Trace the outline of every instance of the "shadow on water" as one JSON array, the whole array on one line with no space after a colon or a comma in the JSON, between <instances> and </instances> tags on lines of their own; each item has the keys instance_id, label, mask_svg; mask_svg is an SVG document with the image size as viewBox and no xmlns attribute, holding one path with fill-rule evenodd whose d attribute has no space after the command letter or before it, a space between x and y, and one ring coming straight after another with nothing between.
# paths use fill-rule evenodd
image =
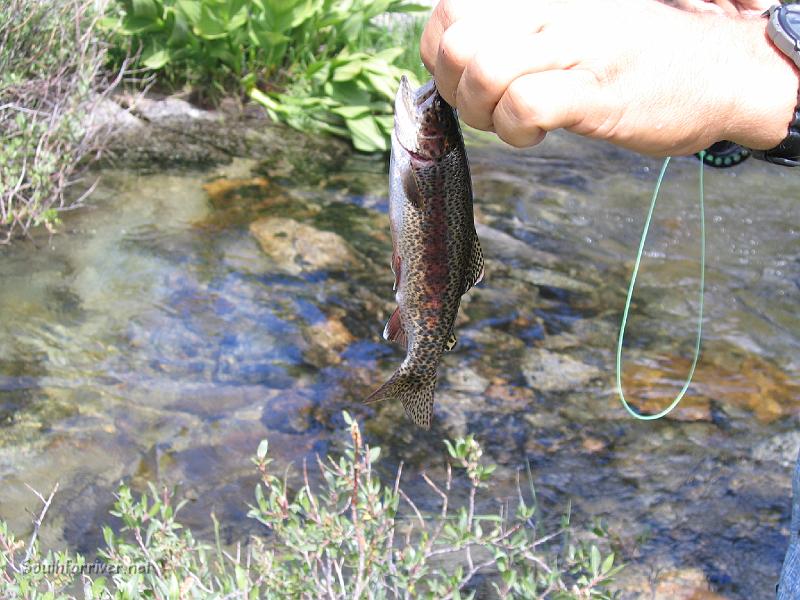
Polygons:
<instances>
[{"instance_id":1,"label":"shadow on water","mask_svg":"<svg viewBox=\"0 0 800 600\"><path fill-rule=\"evenodd\" d=\"M275 159L262 164L242 160L210 174L177 172L146 175L107 171L92 209L68 216L64 233L38 243L0 248L0 516L24 532L33 500L24 483L45 491L58 480L62 489L43 541L87 551L102 543L100 528L120 479L141 488L147 480L178 484L189 500L183 522L207 533L212 510L225 525L223 536L233 542L254 530L245 515L255 480L249 457L265 436L280 467L341 447L344 409L358 416L370 443L383 446L387 478L402 459L409 493L424 494L419 472L442 473L445 458L441 438L473 433L499 468L497 495L512 494L518 468L530 462L540 500L557 514L571 498L577 519L604 518L630 566L622 579L631 598L646 592L659 571L696 568L715 589L731 598L767 598L777 576L787 536L791 463L800 441L796 428L800 406L798 301L800 274L797 210L792 180L757 164L708 176L709 266L704 351L691 394L669 419L654 423L634 422L620 409L613 390L613 351L629 272L658 163L601 144L552 135L542 149L524 152L476 142L471 148L479 234L487 257L485 282L465 296L458 324L459 344L441 366L433 431L414 430L396 405L365 406L361 402L403 360L401 351L382 342L380 332L393 307L384 161L357 156L328 173ZM644 410L658 410L680 386L691 356L698 270L695 162L675 160L644 264L626 344L625 388ZM435 498L422 495L421 505L435 508Z\"/></svg>"}]
</instances>

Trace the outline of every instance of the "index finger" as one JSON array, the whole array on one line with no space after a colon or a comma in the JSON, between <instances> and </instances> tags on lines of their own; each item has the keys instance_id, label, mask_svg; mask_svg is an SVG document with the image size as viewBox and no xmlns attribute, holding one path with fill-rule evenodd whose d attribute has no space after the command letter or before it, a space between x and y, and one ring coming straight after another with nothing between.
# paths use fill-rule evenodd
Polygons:
<instances>
[{"instance_id":1,"label":"index finger","mask_svg":"<svg viewBox=\"0 0 800 600\"><path fill-rule=\"evenodd\" d=\"M420 54L423 62L428 71L433 74L435 69L440 39L445 30L456 21L464 17L470 10L471 0L440 0L428 20L420 42Z\"/></svg>"}]
</instances>

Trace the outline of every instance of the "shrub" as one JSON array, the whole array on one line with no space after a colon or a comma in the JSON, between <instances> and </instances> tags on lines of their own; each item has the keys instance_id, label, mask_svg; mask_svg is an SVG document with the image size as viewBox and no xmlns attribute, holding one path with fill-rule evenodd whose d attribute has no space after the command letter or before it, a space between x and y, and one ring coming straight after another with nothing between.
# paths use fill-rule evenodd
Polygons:
<instances>
[{"instance_id":1,"label":"shrub","mask_svg":"<svg viewBox=\"0 0 800 600\"><path fill-rule=\"evenodd\" d=\"M157 71L160 83L175 88L190 86L198 96L219 96L226 93L244 93L265 106L273 118L305 131L322 131L351 138L356 148L367 151L386 150L392 111L391 103L402 73L414 78L414 72L404 69L401 60L419 64L419 58L398 44L409 28L420 29L411 22L386 19L385 15L425 9L402 0L131 0L120 0L105 23L116 35L117 57L141 51L138 66Z\"/></svg>"},{"instance_id":2,"label":"shrub","mask_svg":"<svg viewBox=\"0 0 800 600\"><path fill-rule=\"evenodd\" d=\"M96 155L103 143L98 129L88 125L87 116L106 88L98 75L105 58L103 45L98 41L96 3L91 0L0 0L0 242L10 240L13 235L27 232L31 226L42 224L48 227L57 222L59 212L79 205L85 196L70 196L69 188L79 180L81 168L86 159Z\"/></svg>"},{"instance_id":3,"label":"shrub","mask_svg":"<svg viewBox=\"0 0 800 600\"><path fill-rule=\"evenodd\" d=\"M120 533L104 528L107 547L99 552L108 575L99 577L83 557L64 552L41 554L35 542L36 532L51 499L38 496L45 505L30 544L17 540L0 521L0 598L75 598L64 590L79 584L86 598L405 598L412 597L451 598L470 597L478 575L486 575L500 597L533 598L613 598L609 586L618 569L613 552L605 555L585 534L575 543L566 517L561 528L544 535L536 506L519 488L516 503L501 503L497 514L478 514L478 495L490 486L493 468L482 461L480 446L470 437L445 444L458 477L466 477L469 492L466 502L456 507L451 496L453 476L450 466L442 485L422 476L442 501L439 513L425 516L400 487L400 470L391 486L382 484L372 470L381 450L364 444L357 424L346 415L351 440L340 458L317 459L322 484L312 486L305 463L294 493L286 477L273 474L266 440L260 444L254 461L262 477L249 515L264 524L269 535L251 539L247 546L228 553L219 542L218 524L215 520L216 544L201 543L175 520L182 504L175 504L173 494L155 489L137 498L122 485L112 514L123 520ZM48 576L32 565L70 565L66 572ZM450 567L437 569L447 556Z\"/></svg>"}]
</instances>

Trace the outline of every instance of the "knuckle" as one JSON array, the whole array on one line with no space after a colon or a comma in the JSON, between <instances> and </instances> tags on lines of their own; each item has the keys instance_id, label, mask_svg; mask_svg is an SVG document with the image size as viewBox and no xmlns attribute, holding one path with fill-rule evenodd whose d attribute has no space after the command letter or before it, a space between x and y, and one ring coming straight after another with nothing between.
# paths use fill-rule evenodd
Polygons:
<instances>
[{"instance_id":1,"label":"knuckle","mask_svg":"<svg viewBox=\"0 0 800 600\"><path fill-rule=\"evenodd\" d=\"M486 131L491 129L492 125L491 116L484 113L466 108L470 105L462 103L464 108L459 107L459 115L465 124L476 129Z\"/></svg>"},{"instance_id":2,"label":"knuckle","mask_svg":"<svg viewBox=\"0 0 800 600\"><path fill-rule=\"evenodd\" d=\"M441 14L445 22L451 22L458 17L458 2L455 0L441 0L437 6L435 11Z\"/></svg>"},{"instance_id":3,"label":"knuckle","mask_svg":"<svg viewBox=\"0 0 800 600\"><path fill-rule=\"evenodd\" d=\"M443 59L452 62L457 62L459 57L463 52L461 48L462 45L456 28L450 27L441 35L439 46L439 52Z\"/></svg>"},{"instance_id":4,"label":"knuckle","mask_svg":"<svg viewBox=\"0 0 800 600\"><path fill-rule=\"evenodd\" d=\"M528 145L525 140L515 134L511 133L507 135L502 135L498 134L501 139L508 144L514 147L519 149L524 148Z\"/></svg>"},{"instance_id":5,"label":"knuckle","mask_svg":"<svg viewBox=\"0 0 800 600\"><path fill-rule=\"evenodd\" d=\"M486 95L494 91L495 83L493 75L496 69L486 54L478 52L474 57L472 61L465 67L464 76L465 84L475 95Z\"/></svg>"},{"instance_id":6,"label":"knuckle","mask_svg":"<svg viewBox=\"0 0 800 600\"><path fill-rule=\"evenodd\" d=\"M508 86L506 93L506 102L505 107L507 112L508 118L521 126L525 124L537 121L536 116L536 110L530 102L528 93L519 82L519 80L516 80Z\"/></svg>"}]
</instances>

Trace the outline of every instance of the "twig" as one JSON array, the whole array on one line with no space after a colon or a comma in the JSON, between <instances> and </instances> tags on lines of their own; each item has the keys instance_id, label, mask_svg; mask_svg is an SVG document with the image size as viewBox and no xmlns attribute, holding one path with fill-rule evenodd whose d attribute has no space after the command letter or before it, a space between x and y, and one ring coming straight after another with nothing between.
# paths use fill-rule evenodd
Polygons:
<instances>
[{"instance_id":1,"label":"twig","mask_svg":"<svg viewBox=\"0 0 800 600\"><path fill-rule=\"evenodd\" d=\"M422 515L416 505L406 493L402 489L398 489L399 493L404 500L409 504L415 513L420 523L420 525L423 530L426 529L426 525Z\"/></svg>"},{"instance_id":2,"label":"twig","mask_svg":"<svg viewBox=\"0 0 800 600\"><path fill-rule=\"evenodd\" d=\"M153 566L159 579L163 579L163 574L160 567L154 559L152 555L144 543L141 534L140 528L136 527L133 531L134 531L134 536L140 548L150 564Z\"/></svg>"},{"instance_id":3,"label":"twig","mask_svg":"<svg viewBox=\"0 0 800 600\"><path fill-rule=\"evenodd\" d=\"M25 566L33 554L35 544L44 518L50 506L54 496L58 489L59 485L57 481L47 500L36 490L26 483L26 487L37 496L37 497L44 505L38 517L34 521L34 529L27 547L25 555L21 562L21 566Z\"/></svg>"}]
</instances>

